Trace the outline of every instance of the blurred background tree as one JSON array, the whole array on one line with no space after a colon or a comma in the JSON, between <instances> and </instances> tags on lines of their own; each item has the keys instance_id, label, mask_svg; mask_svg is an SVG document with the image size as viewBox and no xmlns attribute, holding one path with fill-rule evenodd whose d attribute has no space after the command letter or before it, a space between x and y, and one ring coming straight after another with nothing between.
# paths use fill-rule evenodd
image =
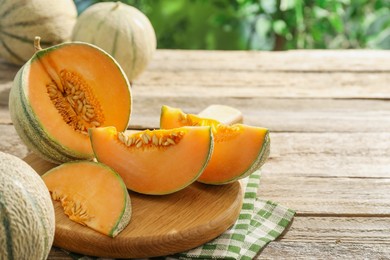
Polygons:
<instances>
[{"instance_id":1,"label":"blurred background tree","mask_svg":"<svg viewBox=\"0 0 390 260\"><path fill-rule=\"evenodd\" d=\"M140 9L149 18L156 32L158 44L158 48L173 49L265 50L312 49L344 49L357 48L390 49L390 0L262 0L165 0L123 0L121 1ZM75 0L79 13L83 12L87 7L102 0Z\"/></svg>"}]
</instances>

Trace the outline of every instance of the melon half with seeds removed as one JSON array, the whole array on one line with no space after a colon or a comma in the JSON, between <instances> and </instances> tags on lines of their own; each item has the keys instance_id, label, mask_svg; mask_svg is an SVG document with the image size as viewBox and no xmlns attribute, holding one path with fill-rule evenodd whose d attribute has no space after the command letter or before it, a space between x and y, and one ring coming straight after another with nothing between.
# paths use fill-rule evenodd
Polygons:
<instances>
[{"instance_id":1,"label":"melon half with seeds removed","mask_svg":"<svg viewBox=\"0 0 390 260\"><path fill-rule=\"evenodd\" d=\"M73 221L89 227L99 232L108 236L114 237L120 233L128 224L131 218L131 204L129 195L125 185L119 175L113 170L104 164L87 161L76 161L74 162L65 163L50 170L42 176L43 179L51 194L53 200L59 201L64 209L64 213Z\"/></svg>"},{"instance_id":2,"label":"melon half with seeds removed","mask_svg":"<svg viewBox=\"0 0 390 260\"><path fill-rule=\"evenodd\" d=\"M87 43L65 43L45 49L40 49L38 37L35 43L37 51L34 55L19 71L15 77L9 99L9 107L11 118L17 132L26 145L44 159L56 163L71 161L78 159L92 159L93 154L87 130L88 128L102 126L114 126L123 132L127 127L131 111L131 96L129 83L124 73L116 61L102 49Z\"/></svg>"},{"instance_id":3,"label":"melon half with seeds removed","mask_svg":"<svg viewBox=\"0 0 390 260\"><path fill-rule=\"evenodd\" d=\"M198 179L199 182L210 184L226 184L248 176L264 164L269 155L270 149L270 141L268 129L241 124L225 125L213 119L209 119L190 114L185 114L182 110L166 106L163 106L161 110L160 126L163 130L185 126L211 126L214 137L214 148L212 156L209 163L204 172Z\"/></svg>"},{"instance_id":4,"label":"melon half with seeds removed","mask_svg":"<svg viewBox=\"0 0 390 260\"><path fill-rule=\"evenodd\" d=\"M194 182L202 173L208 162L213 149L213 145L211 129L208 125L204 127L184 127L176 129L166 130L147 130L134 133L128 135L117 131L114 127L96 128L91 128L89 131L92 145L97 160L111 167L119 173L129 189L140 193L158 195L172 193L182 189Z\"/></svg>"}]
</instances>

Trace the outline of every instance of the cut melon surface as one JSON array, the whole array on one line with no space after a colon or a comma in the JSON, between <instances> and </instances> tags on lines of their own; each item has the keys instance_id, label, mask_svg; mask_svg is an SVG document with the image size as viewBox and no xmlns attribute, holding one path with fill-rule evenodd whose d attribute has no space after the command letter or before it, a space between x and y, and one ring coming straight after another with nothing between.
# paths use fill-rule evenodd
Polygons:
<instances>
[{"instance_id":1,"label":"cut melon surface","mask_svg":"<svg viewBox=\"0 0 390 260\"><path fill-rule=\"evenodd\" d=\"M15 77L9 99L9 107L12 121L20 137L29 148L46 160L57 163L83 159L91 159L93 154L87 130L88 128L102 126L114 126L121 130L125 130L128 124L131 112L132 101L129 83L123 71L115 60L108 54L99 48L90 44L78 42L60 44L49 48L37 51L34 55L19 71ZM39 45L39 37L36 44Z\"/></svg>"},{"instance_id":2,"label":"cut melon surface","mask_svg":"<svg viewBox=\"0 0 390 260\"><path fill-rule=\"evenodd\" d=\"M160 125L161 129L167 129L188 126L211 126L214 137L214 149L211 159L203 173L197 180L207 184L226 184L248 176L262 166L265 162L269 155L270 149L270 141L268 129L259 127L250 126L242 124L224 125L214 119L203 118L195 115L184 113L181 109L163 106L161 110Z\"/></svg>"},{"instance_id":3,"label":"cut melon surface","mask_svg":"<svg viewBox=\"0 0 390 260\"><path fill-rule=\"evenodd\" d=\"M178 129L164 130L147 130L138 132L128 135L117 131L114 127L92 128L89 131L93 150L98 161L108 165L120 174L128 189L132 190L139 193L157 195L173 193L186 187L195 181L203 171L209 161L213 148L212 134L209 126L203 127L183 127Z\"/></svg>"},{"instance_id":4,"label":"cut melon surface","mask_svg":"<svg viewBox=\"0 0 390 260\"><path fill-rule=\"evenodd\" d=\"M77 161L73 162L65 163L50 170L42 176L45 183L50 192L52 199L61 202L64 212L71 220L87 226L99 232L108 236L114 237L126 227L131 218L131 204L129 195L125 185L119 175L113 170L107 166L101 163L86 161Z\"/></svg>"}]
</instances>

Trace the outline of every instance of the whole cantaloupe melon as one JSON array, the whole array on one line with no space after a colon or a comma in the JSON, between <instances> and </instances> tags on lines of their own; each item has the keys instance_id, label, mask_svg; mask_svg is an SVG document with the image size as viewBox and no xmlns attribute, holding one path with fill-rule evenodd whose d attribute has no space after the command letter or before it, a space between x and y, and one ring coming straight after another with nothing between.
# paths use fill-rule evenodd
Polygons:
<instances>
[{"instance_id":1,"label":"whole cantaloupe melon","mask_svg":"<svg viewBox=\"0 0 390 260\"><path fill-rule=\"evenodd\" d=\"M77 18L77 12L75 4L72 0L2 0L0 4L0 56L9 62L19 65L24 64L34 53L34 49L31 43L34 41L35 36L39 35L45 40L40 43L44 48L51 46L70 40L71 34Z\"/></svg>"},{"instance_id":2,"label":"whole cantaloupe melon","mask_svg":"<svg viewBox=\"0 0 390 260\"><path fill-rule=\"evenodd\" d=\"M49 192L40 176L26 163L20 159L12 155L0 152L0 259L46 259L48 255L52 245L54 237L55 222L54 209Z\"/></svg>"},{"instance_id":3,"label":"whole cantaloupe melon","mask_svg":"<svg viewBox=\"0 0 390 260\"><path fill-rule=\"evenodd\" d=\"M96 45L111 54L119 63L125 72L130 82L137 78L146 68L151 60L156 48L157 42L154 29L148 18L139 10L131 6L118 2L101 2L93 5L86 9L78 18L72 34L72 40L87 42Z\"/></svg>"}]
</instances>

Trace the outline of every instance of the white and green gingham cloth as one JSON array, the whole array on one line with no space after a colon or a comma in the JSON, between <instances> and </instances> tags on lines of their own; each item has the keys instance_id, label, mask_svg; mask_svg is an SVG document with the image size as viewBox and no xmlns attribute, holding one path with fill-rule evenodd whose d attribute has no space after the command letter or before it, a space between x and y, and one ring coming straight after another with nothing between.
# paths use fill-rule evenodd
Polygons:
<instances>
[{"instance_id":1,"label":"white and green gingham cloth","mask_svg":"<svg viewBox=\"0 0 390 260\"><path fill-rule=\"evenodd\" d=\"M167 260L182 259L217 259L248 260L252 259L271 241L275 240L285 229L290 223L295 213L294 211L270 201L258 200L257 195L260 179L260 171L258 170L248 177L240 181L245 191L242 208L239 217L232 227L215 239L209 242L191 250L170 256L155 258L153 259L163 259ZM71 256L79 260L89 260L93 258L71 253Z\"/></svg>"},{"instance_id":2,"label":"white and green gingham cloth","mask_svg":"<svg viewBox=\"0 0 390 260\"><path fill-rule=\"evenodd\" d=\"M171 257L167 257L167 259L217 259L248 260L253 259L259 253L261 249L271 241L275 240L285 229L291 221L295 213L293 210L284 207L270 201L264 201L257 198L257 191L259 186L260 176L260 171L257 171L245 179L241 180L245 193L242 208L239 217L233 226L224 233L215 239L203 245L189 251L178 254Z\"/></svg>"}]
</instances>

